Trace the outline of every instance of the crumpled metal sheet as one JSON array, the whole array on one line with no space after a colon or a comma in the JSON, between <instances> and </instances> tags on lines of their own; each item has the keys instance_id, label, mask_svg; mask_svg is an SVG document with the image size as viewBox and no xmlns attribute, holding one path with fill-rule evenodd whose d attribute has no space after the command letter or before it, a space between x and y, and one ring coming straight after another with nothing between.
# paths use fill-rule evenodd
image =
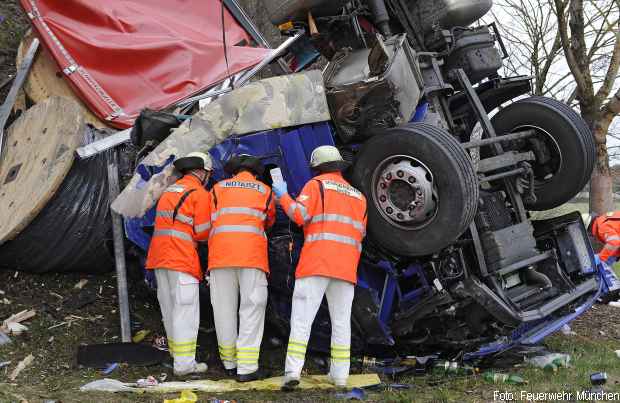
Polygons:
<instances>
[{"instance_id":1,"label":"crumpled metal sheet","mask_svg":"<svg viewBox=\"0 0 620 403\"><path fill-rule=\"evenodd\" d=\"M166 187L178 180L170 163L171 159L181 157L193 151L207 152L211 148L232 136L267 130L326 121L330 119L321 72L316 70L295 74L269 78L251 83L222 96L207 105L189 120L185 122L177 129L140 163L141 167L163 167L162 171L150 177L147 182L137 171L128 185L114 201L111 206L114 211L126 217L140 217L156 203Z\"/></svg>"}]
</instances>

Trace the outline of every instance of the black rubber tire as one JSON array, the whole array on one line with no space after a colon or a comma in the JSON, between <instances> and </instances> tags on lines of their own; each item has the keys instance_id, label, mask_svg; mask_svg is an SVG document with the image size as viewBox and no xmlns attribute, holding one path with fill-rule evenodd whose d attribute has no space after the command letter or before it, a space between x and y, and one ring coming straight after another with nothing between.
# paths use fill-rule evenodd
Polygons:
<instances>
[{"instance_id":1,"label":"black rubber tire","mask_svg":"<svg viewBox=\"0 0 620 403\"><path fill-rule=\"evenodd\" d=\"M535 181L535 193L537 201L525 205L528 210L542 211L557 207L567 202L580 192L589 180L596 160L596 149L593 135L582 118L567 105L554 99L536 96L524 99L510 105L499 112L491 120L497 135L509 134L522 126L535 126L541 128L551 135L559 147L563 162L552 178L542 181Z\"/></svg>"},{"instance_id":2,"label":"black rubber tire","mask_svg":"<svg viewBox=\"0 0 620 403\"><path fill-rule=\"evenodd\" d=\"M387 130L383 135L373 137L365 143L356 157L356 162L353 168L352 183L366 195L368 202L368 236L379 245L394 254L405 256L421 256L435 253L454 242L467 228L475 216L479 195L479 186L476 174L468 155L454 138L445 130L423 123L412 123L407 125ZM383 160L394 154L410 155L425 164L432 173L437 186L439 205L436 215L431 223L423 228L407 230L394 226L382 216L374 202L371 194L373 171Z\"/></svg>"}]
</instances>

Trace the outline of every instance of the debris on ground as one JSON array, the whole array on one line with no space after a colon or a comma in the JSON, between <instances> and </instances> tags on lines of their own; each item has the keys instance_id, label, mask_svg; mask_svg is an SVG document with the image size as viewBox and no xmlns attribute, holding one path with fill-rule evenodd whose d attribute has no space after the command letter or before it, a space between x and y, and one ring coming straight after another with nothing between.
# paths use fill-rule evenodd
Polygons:
<instances>
[{"instance_id":1,"label":"debris on ground","mask_svg":"<svg viewBox=\"0 0 620 403\"><path fill-rule=\"evenodd\" d=\"M108 365L102 372L103 375L108 375L116 370L120 366L119 363L112 363Z\"/></svg>"},{"instance_id":2,"label":"debris on ground","mask_svg":"<svg viewBox=\"0 0 620 403\"><path fill-rule=\"evenodd\" d=\"M282 377L274 377L267 379L241 383L231 379L219 380L194 380L183 382L164 382L150 387L141 387L137 383L126 383L108 378L87 383L80 388L81 391L126 392L134 392L141 393L145 391L160 393L180 392L186 390L199 391L211 393L218 393L253 390L273 391L281 389ZM335 386L329 382L327 375L308 375L301 378L298 388L303 389L331 389ZM347 388L362 388L382 384L377 374L355 374L348 377Z\"/></svg>"},{"instance_id":3,"label":"debris on ground","mask_svg":"<svg viewBox=\"0 0 620 403\"><path fill-rule=\"evenodd\" d=\"M508 384L519 385L527 383L522 377L514 374L508 374L500 373L490 371L483 373L482 377L485 381L496 384Z\"/></svg>"},{"instance_id":4,"label":"debris on ground","mask_svg":"<svg viewBox=\"0 0 620 403\"><path fill-rule=\"evenodd\" d=\"M150 333L150 330L149 330L144 329L137 332L136 333L132 338L132 342L135 343L139 343L143 341Z\"/></svg>"},{"instance_id":5,"label":"debris on ground","mask_svg":"<svg viewBox=\"0 0 620 403\"><path fill-rule=\"evenodd\" d=\"M16 322L10 322L6 324L6 329L9 335L12 335L17 336L28 330L28 327L20 323Z\"/></svg>"},{"instance_id":6,"label":"debris on ground","mask_svg":"<svg viewBox=\"0 0 620 403\"><path fill-rule=\"evenodd\" d=\"M11 342L11 339L5 333L0 331L0 346L7 344Z\"/></svg>"},{"instance_id":7,"label":"debris on ground","mask_svg":"<svg viewBox=\"0 0 620 403\"><path fill-rule=\"evenodd\" d=\"M0 362L0 369L5 367L11 364L12 361L3 361L5 362Z\"/></svg>"},{"instance_id":8,"label":"debris on ground","mask_svg":"<svg viewBox=\"0 0 620 403\"><path fill-rule=\"evenodd\" d=\"M31 365L34 360L34 356L30 353L28 356L21 361L20 361L16 367L11 373L9 377L10 381L14 381L21 372L22 371L30 365Z\"/></svg>"},{"instance_id":9,"label":"debris on ground","mask_svg":"<svg viewBox=\"0 0 620 403\"><path fill-rule=\"evenodd\" d=\"M459 364L458 362L452 361L441 360L433 363L433 374L438 375L472 375L476 373L476 368L466 365Z\"/></svg>"},{"instance_id":10,"label":"debris on ground","mask_svg":"<svg viewBox=\"0 0 620 403\"><path fill-rule=\"evenodd\" d=\"M159 381L153 376L149 375L147 378L139 379L135 382L137 387L145 388L155 386L159 384Z\"/></svg>"},{"instance_id":11,"label":"debris on ground","mask_svg":"<svg viewBox=\"0 0 620 403\"><path fill-rule=\"evenodd\" d=\"M607 304L610 306L614 306L612 307L620 308L620 301L612 301Z\"/></svg>"},{"instance_id":12,"label":"debris on ground","mask_svg":"<svg viewBox=\"0 0 620 403\"><path fill-rule=\"evenodd\" d=\"M357 400L362 401L366 399L366 395L363 389L359 388L355 387L357 388L352 388L352 390L348 392L344 393L336 393L335 395L335 399L340 400Z\"/></svg>"},{"instance_id":13,"label":"debris on ground","mask_svg":"<svg viewBox=\"0 0 620 403\"><path fill-rule=\"evenodd\" d=\"M561 329L561 333L567 336L573 336L577 334L578 333L574 332L568 324L565 324Z\"/></svg>"},{"instance_id":14,"label":"debris on ground","mask_svg":"<svg viewBox=\"0 0 620 403\"><path fill-rule=\"evenodd\" d=\"M78 347L77 359L77 363L85 367L98 368L106 368L110 363L121 362L137 366L146 366L159 364L168 358L168 353L148 345L131 343L109 343L105 344L82 345Z\"/></svg>"},{"instance_id":15,"label":"debris on ground","mask_svg":"<svg viewBox=\"0 0 620 403\"><path fill-rule=\"evenodd\" d=\"M198 398L196 394L191 391L186 390L186 391L181 392L181 394L179 398L173 399L168 399L164 400L164 403L192 403L197 402Z\"/></svg>"},{"instance_id":16,"label":"debris on ground","mask_svg":"<svg viewBox=\"0 0 620 403\"><path fill-rule=\"evenodd\" d=\"M535 367L550 371L556 372L560 368L564 368L568 367L571 359L571 355L560 353L550 353L545 355L533 357L525 360L526 362Z\"/></svg>"},{"instance_id":17,"label":"debris on ground","mask_svg":"<svg viewBox=\"0 0 620 403\"><path fill-rule=\"evenodd\" d=\"M606 383L608 378L606 372L598 372L590 375L590 378L591 384L597 386L602 385Z\"/></svg>"},{"instance_id":18,"label":"debris on ground","mask_svg":"<svg viewBox=\"0 0 620 403\"><path fill-rule=\"evenodd\" d=\"M74 289L78 289L80 290L88 283L88 279L81 279L79 282L74 285Z\"/></svg>"},{"instance_id":19,"label":"debris on ground","mask_svg":"<svg viewBox=\"0 0 620 403\"><path fill-rule=\"evenodd\" d=\"M18 334L27 329L22 325L23 327L14 325L16 324L20 324L20 322L26 321L30 319L36 315L36 311L31 309L32 310L24 310L12 315L4 321L0 327L0 331L6 334L10 334L12 329L16 330Z\"/></svg>"}]
</instances>

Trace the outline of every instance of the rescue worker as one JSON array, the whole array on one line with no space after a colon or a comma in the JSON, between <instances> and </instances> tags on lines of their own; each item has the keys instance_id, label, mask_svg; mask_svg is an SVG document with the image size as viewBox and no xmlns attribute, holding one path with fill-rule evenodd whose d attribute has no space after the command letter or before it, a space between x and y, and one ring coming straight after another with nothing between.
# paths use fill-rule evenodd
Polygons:
<instances>
[{"instance_id":1,"label":"rescue worker","mask_svg":"<svg viewBox=\"0 0 620 403\"><path fill-rule=\"evenodd\" d=\"M269 186L257 179L264 173L264 167L258 158L246 154L231 157L223 169L234 177L221 181L213 187L211 203L212 217L212 228L209 240L209 256L208 261L210 290L220 357L228 375L233 376L236 372L238 381L245 382L259 379L258 362L264 327L265 310L267 302L268 247L266 232L275 222L275 199Z\"/></svg>"},{"instance_id":2,"label":"rescue worker","mask_svg":"<svg viewBox=\"0 0 620 403\"><path fill-rule=\"evenodd\" d=\"M617 260L620 255L620 211L616 212L609 212L603 215L592 214L588 228L589 232L605 246L602 249L599 253L599 258L609 264L613 264Z\"/></svg>"},{"instance_id":3,"label":"rescue worker","mask_svg":"<svg viewBox=\"0 0 620 403\"><path fill-rule=\"evenodd\" d=\"M338 387L345 387L349 375L351 327L351 310L357 276L357 269L366 230L366 200L362 193L350 185L340 173L349 165L342 158L338 149L332 146L321 146L312 151L310 165L319 174L307 183L295 201L288 195L286 183L274 183L274 191L283 209L292 221L303 227L305 240L296 270L296 279L292 302L291 325L282 390L290 390L298 386L313 321L325 295L327 299L332 329L329 380Z\"/></svg>"},{"instance_id":4,"label":"rescue worker","mask_svg":"<svg viewBox=\"0 0 620 403\"><path fill-rule=\"evenodd\" d=\"M194 152L173 162L174 167L184 175L172 185L167 188L157 204L154 230L147 257L146 268L154 271L157 283L157 292L170 352L174 361L174 374L178 376L206 372L207 364L196 362L195 356L200 314L199 295L199 284L203 277L196 242L208 240L210 225L210 195L204 187L208 180L212 170L212 160L208 155L200 152Z\"/></svg>"}]
</instances>

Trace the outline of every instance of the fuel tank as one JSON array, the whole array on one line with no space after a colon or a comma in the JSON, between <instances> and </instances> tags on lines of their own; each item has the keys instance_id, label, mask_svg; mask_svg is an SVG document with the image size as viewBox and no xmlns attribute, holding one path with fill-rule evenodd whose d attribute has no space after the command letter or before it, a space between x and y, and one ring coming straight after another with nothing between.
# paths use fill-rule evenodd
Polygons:
<instances>
[{"instance_id":1,"label":"fuel tank","mask_svg":"<svg viewBox=\"0 0 620 403\"><path fill-rule=\"evenodd\" d=\"M491 8L493 4L492 0L409 0L409 7L413 15L417 17L424 31L429 31L437 28L448 29L458 26L468 26L483 17Z\"/></svg>"}]
</instances>

